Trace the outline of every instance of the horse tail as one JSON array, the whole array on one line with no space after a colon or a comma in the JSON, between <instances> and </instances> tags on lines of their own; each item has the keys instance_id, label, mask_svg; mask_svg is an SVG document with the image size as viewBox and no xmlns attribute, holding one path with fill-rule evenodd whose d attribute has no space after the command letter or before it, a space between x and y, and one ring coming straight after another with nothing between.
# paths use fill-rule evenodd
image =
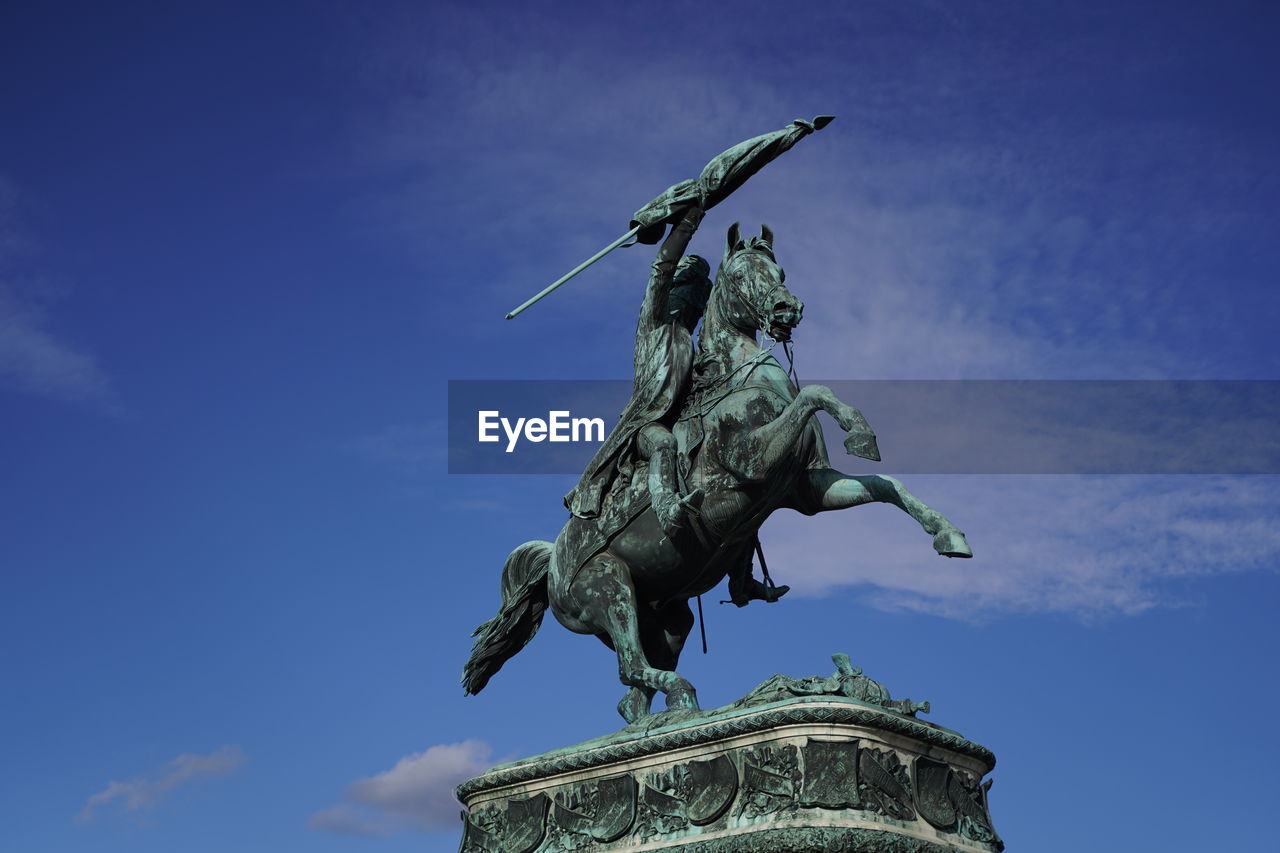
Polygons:
<instances>
[{"instance_id":1,"label":"horse tail","mask_svg":"<svg viewBox=\"0 0 1280 853\"><path fill-rule=\"evenodd\" d=\"M550 541L536 540L519 545L507 558L502 575L502 605L497 615L477 628L471 635L476 638L469 658L464 666L462 682L466 694L478 694L505 662L521 650L534 636L541 624L548 602L547 575L554 547Z\"/></svg>"}]
</instances>

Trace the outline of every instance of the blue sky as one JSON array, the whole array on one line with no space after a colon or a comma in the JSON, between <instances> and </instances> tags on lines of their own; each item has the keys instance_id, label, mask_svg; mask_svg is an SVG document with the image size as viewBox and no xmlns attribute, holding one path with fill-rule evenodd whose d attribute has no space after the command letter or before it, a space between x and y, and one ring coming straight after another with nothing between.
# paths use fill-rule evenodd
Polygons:
<instances>
[{"instance_id":1,"label":"blue sky","mask_svg":"<svg viewBox=\"0 0 1280 853\"><path fill-rule=\"evenodd\" d=\"M730 144L800 117L839 116L708 215L693 250L716 258L728 223L770 223L791 289L809 306L795 346L802 378L1278 379L1280 138L1274 10L1262 3L813 2L783 15L774 3L532 6L474 0L459 4L7 3L0 19L0 622L6 851L456 850L458 831L449 786L492 761L539 752L615 729L618 688L608 651L551 623L477 698L456 684L471 629L494 612L501 561L521 541L555 536L572 476L447 476L443 451L447 379L624 378L649 250L622 250L515 322L502 314L622 231L635 208ZM691 651L682 667L708 706L732 700L773 673L826 674L836 651L998 754L992 815L1012 850L1263 848L1280 750L1252 728L1280 698L1274 683L1280 491L1274 477L912 476L909 485L969 533L975 560L941 561L907 519L882 506L812 519L777 516L762 533L776 577L796 590L776 606L708 608L709 656Z\"/></svg>"}]
</instances>

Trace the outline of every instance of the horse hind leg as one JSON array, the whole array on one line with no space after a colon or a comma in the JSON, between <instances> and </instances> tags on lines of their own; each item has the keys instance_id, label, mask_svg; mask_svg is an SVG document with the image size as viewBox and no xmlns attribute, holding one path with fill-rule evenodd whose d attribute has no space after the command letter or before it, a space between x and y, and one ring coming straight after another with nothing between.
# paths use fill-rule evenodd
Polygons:
<instances>
[{"instance_id":1,"label":"horse hind leg","mask_svg":"<svg viewBox=\"0 0 1280 853\"><path fill-rule=\"evenodd\" d=\"M656 693L656 689L649 687L630 687L619 702L617 708L620 715L629 722L639 719L652 713L651 708L653 699ZM612 640L608 634L601 633L596 635L611 651L615 651Z\"/></svg>"},{"instance_id":2,"label":"horse hind leg","mask_svg":"<svg viewBox=\"0 0 1280 853\"><path fill-rule=\"evenodd\" d=\"M652 701L656 693L656 689L645 687L630 687L619 702L617 708L620 715L629 723L633 722L652 713Z\"/></svg>"},{"instance_id":3,"label":"horse hind leg","mask_svg":"<svg viewBox=\"0 0 1280 853\"><path fill-rule=\"evenodd\" d=\"M602 554L591 559L579 572L575 582L574 600L589 603L580 613L579 621L594 623L601 635L607 635L609 644L617 655L620 681L631 689L619 704L619 711L629 724L647 713L654 693L665 693L668 709L698 709L696 691L688 681L673 671L660 669L652 665L646 653L641 631L642 620L636 595L626 565L612 555Z\"/></svg>"},{"instance_id":4,"label":"horse hind leg","mask_svg":"<svg viewBox=\"0 0 1280 853\"><path fill-rule=\"evenodd\" d=\"M667 671L675 671L686 640L694 624L694 617L686 599L669 603L660 609L643 607L638 611L641 641L647 660L656 668ZM623 697L618 706L620 714L626 719L631 720L651 713L651 703L656 692L653 688L631 687Z\"/></svg>"}]
</instances>

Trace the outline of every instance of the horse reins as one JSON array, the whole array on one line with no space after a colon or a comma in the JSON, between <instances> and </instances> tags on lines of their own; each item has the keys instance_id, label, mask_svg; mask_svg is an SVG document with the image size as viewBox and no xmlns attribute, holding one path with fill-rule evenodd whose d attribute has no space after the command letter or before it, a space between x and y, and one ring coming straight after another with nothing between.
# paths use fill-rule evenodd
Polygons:
<instances>
[{"instance_id":1,"label":"horse reins","mask_svg":"<svg viewBox=\"0 0 1280 853\"><path fill-rule=\"evenodd\" d=\"M759 366L779 342L770 338L771 344L749 360L714 382L705 390L712 390L729 380L742 369L751 366L743 380L748 379L755 366ZM778 589L770 574L758 531L754 536L754 550L760 564L764 585L771 592ZM788 363L787 376L799 391L800 381L795 366L793 344L791 340L781 341ZM701 594L697 595L698 619L703 654L709 654L704 613ZM700 404L696 416L699 420L701 432L705 435L705 416L710 409L739 388L732 387L708 406ZM698 520L693 520L692 527L705 546L710 545L698 528L699 524ZM721 605L733 602L721 600Z\"/></svg>"}]
</instances>

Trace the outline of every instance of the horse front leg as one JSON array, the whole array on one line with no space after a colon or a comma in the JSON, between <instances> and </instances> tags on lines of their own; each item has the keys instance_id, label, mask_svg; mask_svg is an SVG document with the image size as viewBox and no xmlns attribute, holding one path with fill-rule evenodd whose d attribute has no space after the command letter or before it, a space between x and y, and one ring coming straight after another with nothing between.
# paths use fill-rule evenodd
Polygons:
<instances>
[{"instance_id":1,"label":"horse front leg","mask_svg":"<svg viewBox=\"0 0 1280 853\"><path fill-rule=\"evenodd\" d=\"M819 511L837 510L873 502L893 504L909 514L933 539L934 549L942 556L965 558L972 557L972 552L963 533L943 515L915 497L901 482L892 477L880 475L857 476L848 475L831 468L820 468L807 471L807 485L810 492L808 505L817 507Z\"/></svg>"},{"instance_id":2,"label":"horse front leg","mask_svg":"<svg viewBox=\"0 0 1280 853\"><path fill-rule=\"evenodd\" d=\"M746 433L741 440L730 442L721 456L721 462L733 473L743 480L759 481L764 479L781 464L793 456L796 446L814 414L823 410L832 415L846 432L845 447L851 453L876 461L880 459L875 436L860 411L840 400L828 387L814 384L803 387L776 418ZM742 405L750 406L750 400Z\"/></svg>"},{"instance_id":3,"label":"horse front leg","mask_svg":"<svg viewBox=\"0 0 1280 853\"><path fill-rule=\"evenodd\" d=\"M826 386L816 384L803 388L801 394L807 392L819 408L829 413L846 433L843 445L849 454L875 461L881 460L875 435L861 411L839 399L831 389Z\"/></svg>"}]
</instances>

